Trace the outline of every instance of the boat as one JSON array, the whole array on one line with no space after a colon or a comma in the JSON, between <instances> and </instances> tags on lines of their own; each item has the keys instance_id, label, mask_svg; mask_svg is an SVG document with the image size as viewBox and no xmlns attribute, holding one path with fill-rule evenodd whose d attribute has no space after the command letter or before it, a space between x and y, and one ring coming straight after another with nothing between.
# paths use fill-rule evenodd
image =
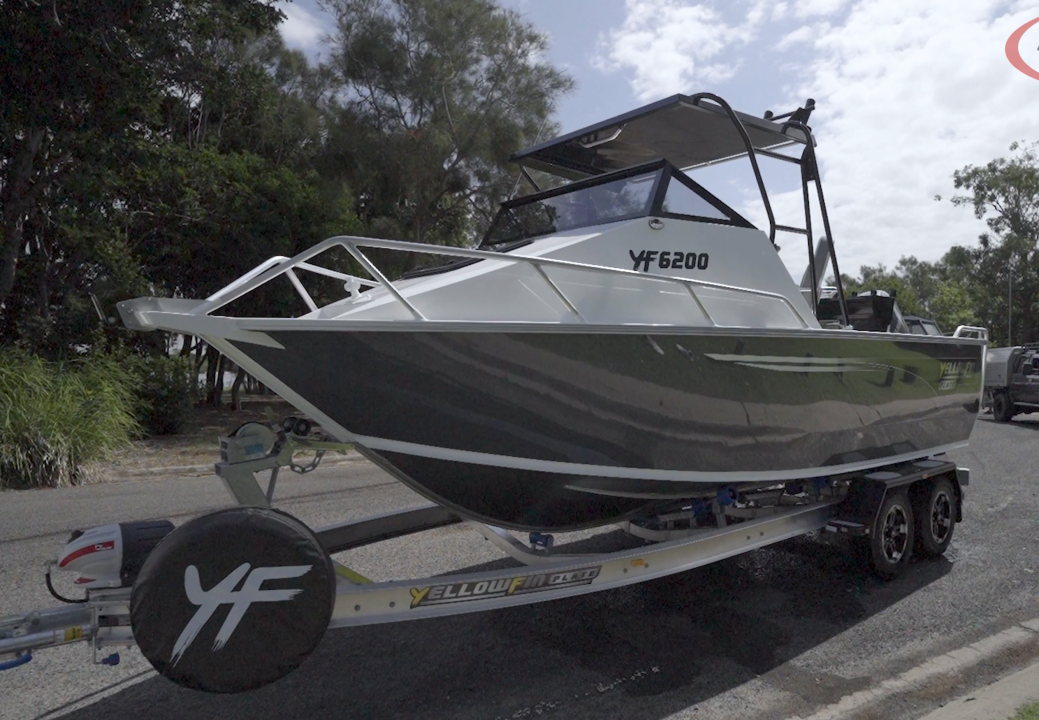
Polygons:
<instances>
[{"instance_id":1,"label":"boat","mask_svg":"<svg viewBox=\"0 0 1039 720\"><path fill-rule=\"evenodd\" d=\"M295 257L274 257L205 299L139 298L118 305L126 327L198 335L344 443L425 497L467 519L523 531L559 531L598 526L697 502L720 503L752 488L779 487L794 492L863 471L941 454L967 444L980 404L986 343L984 330L962 328L949 337L912 334L898 319L896 299L881 293L846 298L841 282L811 129L812 101L785 115L740 113L715 94L676 95L513 154L530 193L504 201L476 249L347 236L329 238ZM724 162L744 163L760 192L769 227L760 229L693 179L692 171ZM798 166L804 203L803 226L778 225L759 165L764 160ZM277 278L291 283L307 310L296 317L249 317L249 294ZM778 254L777 233L804 237L809 266L800 285L794 282ZM390 280L374 259L394 251L448 259ZM339 261L317 261L344 251L370 277L361 277ZM827 241L813 248L813 195ZM314 279L335 284L341 296L316 295ZM834 291L821 288L827 265L833 268Z\"/></svg>"}]
</instances>

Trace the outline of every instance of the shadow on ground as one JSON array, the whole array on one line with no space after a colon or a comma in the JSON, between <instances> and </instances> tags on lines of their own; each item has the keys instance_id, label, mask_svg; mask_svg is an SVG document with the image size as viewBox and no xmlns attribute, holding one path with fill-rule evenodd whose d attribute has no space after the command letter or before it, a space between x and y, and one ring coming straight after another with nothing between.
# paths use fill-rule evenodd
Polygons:
<instances>
[{"instance_id":1,"label":"shadow on ground","mask_svg":"<svg viewBox=\"0 0 1039 720\"><path fill-rule=\"evenodd\" d=\"M979 415L977 421L993 425L1023 428L1034 430L1039 430L1039 414L1029 413L1019 415L1015 415L1012 420L1005 422L996 421L991 415Z\"/></svg>"},{"instance_id":2,"label":"shadow on ground","mask_svg":"<svg viewBox=\"0 0 1039 720\"><path fill-rule=\"evenodd\" d=\"M207 695L183 689L157 676L109 696L73 715L84 720L115 720L132 717L165 718L277 719L388 718L512 719L541 717L576 718L662 718L710 699L761 675L781 674L783 685L811 705L829 703L870 684L871 680L799 675L796 666L785 663L944 576L953 566L946 559L916 562L900 580L882 584L862 569L862 559L847 546L809 535L692 571L614 591L483 614L331 631L313 656L298 670L270 687L236 696ZM570 551L593 549L586 542Z\"/></svg>"}]
</instances>

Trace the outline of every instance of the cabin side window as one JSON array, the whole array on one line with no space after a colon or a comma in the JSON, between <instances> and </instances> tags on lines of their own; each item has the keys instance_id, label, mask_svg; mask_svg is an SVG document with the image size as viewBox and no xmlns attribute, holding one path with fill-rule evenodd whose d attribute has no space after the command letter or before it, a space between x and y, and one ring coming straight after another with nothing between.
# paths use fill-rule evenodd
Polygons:
<instances>
[{"instance_id":1,"label":"cabin side window","mask_svg":"<svg viewBox=\"0 0 1039 720\"><path fill-rule=\"evenodd\" d=\"M657 215L748 227L752 225L668 162L661 160L605 176L592 178L503 203L481 245L484 249L499 249L505 243L628 219Z\"/></svg>"}]
</instances>

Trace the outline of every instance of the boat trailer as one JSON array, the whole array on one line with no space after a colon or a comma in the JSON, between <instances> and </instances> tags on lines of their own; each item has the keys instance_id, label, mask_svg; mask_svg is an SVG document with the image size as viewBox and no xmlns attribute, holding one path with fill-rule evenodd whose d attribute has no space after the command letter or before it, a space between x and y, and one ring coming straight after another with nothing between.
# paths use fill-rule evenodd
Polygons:
<instances>
[{"instance_id":1,"label":"boat trailer","mask_svg":"<svg viewBox=\"0 0 1039 720\"><path fill-rule=\"evenodd\" d=\"M679 501L653 516L629 518L619 526L646 544L606 554L574 555L556 552L553 535L531 532L525 544L511 531L466 519L435 503L313 529L272 506L280 469L312 472L327 451L345 451L349 446L323 438L306 419L290 418L274 428L251 422L221 440L221 460L214 468L237 504L175 526L167 520L108 525L74 533L57 559L48 565L44 581L55 597L69 604L0 619L0 671L30 662L34 650L77 642L89 643L95 664L118 664L118 649L136 644L160 674L183 686L211 692L240 692L269 684L299 666L316 647L327 629L481 612L607 590L682 572L814 531L847 535L868 548L869 566L885 580L901 574L913 553L935 557L947 549L955 523L962 520L963 489L969 482L969 471L934 457L843 475L748 490L722 488L714 498ZM520 564L515 567L410 580L373 582L330 557L345 550L463 522ZM83 598L64 598L55 591L50 576L54 568L79 573L74 583L85 591ZM293 459L303 451L314 453L308 463ZM270 472L264 486L257 474Z\"/></svg>"}]
</instances>

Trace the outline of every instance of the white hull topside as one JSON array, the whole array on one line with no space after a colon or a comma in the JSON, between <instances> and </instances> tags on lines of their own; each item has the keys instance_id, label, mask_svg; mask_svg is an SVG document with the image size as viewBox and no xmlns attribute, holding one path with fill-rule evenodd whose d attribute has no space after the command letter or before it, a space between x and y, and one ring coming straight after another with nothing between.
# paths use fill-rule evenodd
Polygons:
<instances>
[{"instance_id":1,"label":"white hull topside","mask_svg":"<svg viewBox=\"0 0 1039 720\"><path fill-rule=\"evenodd\" d=\"M780 328L820 327L766 235L757 229L681 220L639 218L561 233L537 240L508 254L565 261L641 273L645 278L629 274L610 274L572 267L543 266L543 270L578 310L588 325L668 325L698 327L722 326ZM448 273L394 282L399 292L430 320L456 322L580 323L531 264L486 260ZM301 319L372 320L413 320L407 309L382 287L304 315ZM778 298L710 287L694 288L714 323L701 313L682 285L652 279L655 274L782 295L794 305L801 317ZM681 268L670 264L681 255Z\"/></svg>"},{"instance_id":2,"label":"white hull topside","mask_svg":"<svg viewBox=\"0 0 1039 720\"><path fill-rule=\"evenodd\" d=\"M126 325L134 329L167 331L267 345L273 342L263 331L267 329L307 328L325 330L377 329L407 332L460 324L484 331L508 325L573 332L600 326L632 331L640 327L669 327L694 331L820 331L820 325L765 234L757 229L712 223L642 217L554 234L507 253L466 250L361 238L332 238L293 258L276 258L205 300L142 298L118 304ZM302 290L303 270L315 270L311 260L327 250L348 245L447 255L473 258L476 263L438 274L384 283L363 281L374 286L363 292L343 292L349 296L294 318L249 317L243 296L263 283L285 274ZM236 317L210 314L237 299ZM680 255L681 267L672 264Z\"/></svg>"}]
</instances>

